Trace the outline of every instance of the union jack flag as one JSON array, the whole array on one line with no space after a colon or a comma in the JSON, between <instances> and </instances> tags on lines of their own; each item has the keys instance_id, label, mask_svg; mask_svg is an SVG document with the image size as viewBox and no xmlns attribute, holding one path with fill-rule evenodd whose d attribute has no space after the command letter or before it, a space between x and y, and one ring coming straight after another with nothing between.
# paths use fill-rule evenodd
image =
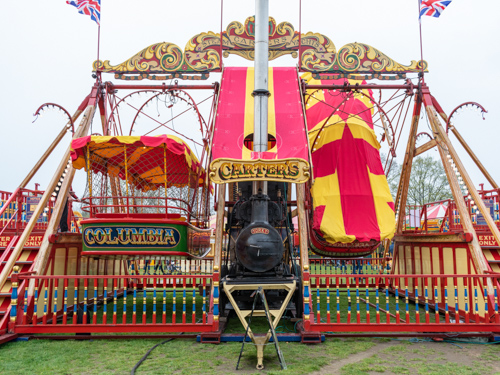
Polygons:
<instances>
[{"instance_id":1,"label":"union jack flag","mask_svg":"<svg viewBox=\"0 0 500 375\"><path fill-rule=\"evenodd\" d=\"M439 17L444 10L451 2L451 0L444 1L442 0L422 0L420 6L420 13L419 18L420 18L424 15L426 16Z\"/></svg>"},{"instance_id":2,"label":"union jack flag","mask_svg":"<svg viewBox=\"0 0 500 375\"><path fill-rule=\"evenodd\" d=\"M78 0L74 1L65 1L70 5L75 6L80 14L89 15L93 21L95 21L99 26L100 24L101 0Z\"/></svg>"}]
</instances>

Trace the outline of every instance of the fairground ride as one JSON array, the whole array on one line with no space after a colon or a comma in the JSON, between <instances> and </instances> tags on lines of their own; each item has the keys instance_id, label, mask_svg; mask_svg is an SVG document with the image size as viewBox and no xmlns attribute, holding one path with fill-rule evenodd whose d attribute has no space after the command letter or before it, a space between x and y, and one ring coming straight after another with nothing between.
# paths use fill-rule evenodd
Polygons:
<instances>
[{"instance_id":1,"label":"fairground ride","mask_svg":"<svg viewBox=\"0 0 500 375\"><path fill-rule=\"evenodd\" d=\"M282 317L294 322L294 333L278 335L279 339L316 343L332 332L398 335L490 334L499 331L497 267L500 260L499 204L498 187L453 125L454 111L447 117L422 77L428 66L424 60L403 65L371 46L354 42L337 49L328 37L315 32L299 33L291 24L268 17L264 0L253 17L230 23L222 33L205 32L194 35L183 50L172 42L152 44L118 66L107 61L94 61L95 84L60 134L14 193L2 193L0 241L0 343L24 335L85 333L94 338L100 333L140 332L173 337L182 332L207 344L229 339L223 332L228 319L236 313L257 347L258 367L262 367L263 349L273 330L262 336L252 333L247 317L270 315L275 329ZM437 147L454 199L416 207L406 205L413 157ZM74 137L45 190L27 190L26 185L69 129ZM187 112L194 113L199 135L157 121L145 108L160 103L167 108L183 102ZM448 135L452 131L495 189L476 191ZM396 200L392 199L385 176L391 168L405 124L410 127ZM70 193L74 173L86 173L86 190L80 200L84 218L75 220ZM169 130L169 135L136 135L140 115ZM192 93L198 90L209 91L212 102L209 118L202 115ZM255 61L255 68L223 67L222 59L232 54ZM269 68L267 62L287 54L298 59L297 67ZM433 134L419 133L419 119L425 111ZM97 110L100 115L102 134L88 134ZM391 153L383 167L379 152L381 141L387 142ZM268 303L253 303L258 289L263 290ZM214 241L210 242L210 212L215 211ZM220 83L203 83L215 72L222 73ZM444 208L441 217L431 216L438 204ZM124 107L135 111L131 117L121 116ZM457 108L469 105L485 112L478 103L465 103ZM114 74L115 82L103 80L107 74ZM417 147L417 140L428 137L427 142ZM379 141L374 130L384 134ZM142 96L139 106L132 103Z\"/></svg>"}]
</instances>

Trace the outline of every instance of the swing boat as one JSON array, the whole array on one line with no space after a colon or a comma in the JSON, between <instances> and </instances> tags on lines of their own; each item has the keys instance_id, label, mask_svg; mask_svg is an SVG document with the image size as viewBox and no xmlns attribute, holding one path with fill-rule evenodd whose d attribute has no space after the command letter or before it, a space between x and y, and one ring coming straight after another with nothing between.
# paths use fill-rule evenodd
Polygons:
<instances>
[{"instance_id":1,"label":"swing boat","mask_svg":"<svg viewBox=\"0 0 500 375\"><path fill-rule=\"evenodd\" d=\"M171 256L204 257L210 250L210 235L211 231L208 227L208 206L210 189L205 170L186 143L179 138L171 135L160 136L91 136L75 139L72 143L71 158L75 169L84 169L87 173L88 189L82 201L82 209L89 217L82 220L83 248L82 254L110 258L121 259L148 255L153 256Z\"/></svg>"}]
</instances>

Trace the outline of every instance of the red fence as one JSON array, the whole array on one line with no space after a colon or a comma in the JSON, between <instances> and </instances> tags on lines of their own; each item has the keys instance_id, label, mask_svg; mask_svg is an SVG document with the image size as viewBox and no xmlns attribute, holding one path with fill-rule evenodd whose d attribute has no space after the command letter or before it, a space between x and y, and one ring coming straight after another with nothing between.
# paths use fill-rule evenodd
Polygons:
<instances>
[{"instance_id":1,"label":"red fence","mask_svg":"<svg viewBox=\"0 0 500 375\"><path fill-rule=\"evenodd\" d=\"M414 233L423 234L436 233L459 232L464 231L461 223L461 219L457 209L456 204L453 200L449 199L436 202L429 203L422 205L410 205L406 207L404 233ZM500 226L500 207L498 189L490 191L479 191L485 204L496 224ZM489 228L483 220L475 202L470 198L464 199L466 207L476 231L489 231ZM443 207L438 216L433 211L440 205Z\"/></svg>"},{"instance_id":2,"label":"red fence","mask_svg":"<svg viewBox=\"0 0 500 375\"><path fill-rule=\"evenodd\" d=\"M13 286L10 331L18 333L82 333L105 332L209 332L218 330L218 306L214 310L214 314L210 314L210 293L213 277L206 275L185 275L144 277L122 276L32 276L21 274L13 274ZM26 285L31 280L34 284L35 295L29 300ZM218 296L218 283L213 294ZM18 288L18 281L22 284Z\"/></svg>"},{"instance_id":3,"label":"red fence","mask_svg":"<svg viewBox=\"0 0 500 375\"><path fill-rule=\"evenodd\" d=\"M12 304L9 331L17 333L181 332L216 332L219 328L219 295L218 272L213 275L112 276L31 276L23 274L13 274ZM310 274L304 271L304 307L303 324L304 332L393 332L436 332L446 334L456 332L500 332L500 315L498 307L498 284L496 276L474 275L338 275ZM30 281L34 283L35 294L29 302L25 286ZM213 297L209 294L213 286Z\"/></svg>"},{"instance_id":4,"label":"red fence","mask_svg":"<svg viewBox=\"0 0 500 375\"><path fill-rule=\"evenodd\" d=\"M310 278L309 283L305 282L304 299L304 326L307 331L330 332L500 332L500 316L498 310L498 284L495 276L464 275L321 275L306 275L305 279Z\"/></svg>"},{"instance_id":5,"label":"red fence","mask_svg":"<svg viewBox=\"0 0 500 375\"><path fill-rule=\"evenodd\" d=\"M382 274L389 273L392 266L392 257L382 258L375 258L310 258L309 260L311 273L318 275L358 274Z\"/></svg>"}]
</instances>

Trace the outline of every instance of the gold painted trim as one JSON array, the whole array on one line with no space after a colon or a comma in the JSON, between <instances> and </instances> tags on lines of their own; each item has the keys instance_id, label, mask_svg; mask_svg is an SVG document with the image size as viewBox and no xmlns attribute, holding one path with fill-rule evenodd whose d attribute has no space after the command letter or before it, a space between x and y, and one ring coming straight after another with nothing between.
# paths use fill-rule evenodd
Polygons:
<instances>
[{"instance_id":1,"label":"gold painted trim","mask_svg":"<svg viewBox=\"0 0 500 375\"><path fill-rule=\"evenodd\" d=\"M272 181L283 181L295 183L304 183L308 181L310 177L310 166L308 162L299 158L271 159L266 159L246 160L226 158L220 158L211 162L209 176L212 182L219 184L223 184L232 181L253 181L257 180Z\"/></svg>"}]
</instances>

